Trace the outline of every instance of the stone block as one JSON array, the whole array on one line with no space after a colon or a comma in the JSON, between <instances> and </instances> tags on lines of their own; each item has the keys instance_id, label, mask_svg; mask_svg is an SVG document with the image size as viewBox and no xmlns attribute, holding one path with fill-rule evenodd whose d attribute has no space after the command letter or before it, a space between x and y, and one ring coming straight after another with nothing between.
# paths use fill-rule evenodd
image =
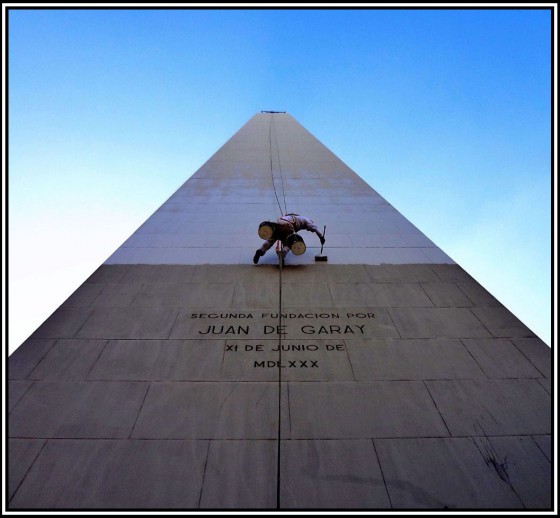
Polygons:
<instances>
[{"instance_id":1,"label":"stone block","mask_svg":"<svg viewBox=\"0 0 560 518\"><path fill-rule=\"evenodd\" d=\"M59 339L42 360L29 375L29 379L48 381L67 381L86 380L88 374L97 360L108 340L66 339Z\"/></svg>"},{"instance_id":2,"label":"stone block","mask_svg":"<svg viewBox=\"0 0 560 518\"><path fill-rule=\"evenodd\" d=\"M245 440L228 441L214 440L210 442L207 464L205 468L204 481L200 502L200 509L276 509L277 480L277 441Z\"/></svg>"},{"instance_id":3,"label":"stone block","mask_svg":"<svg viewBox=\"0 0 560 518\"><path fill-rule=\"evenodd\" d=\"M9 439L8 444L8 456L10 460L7 471L8 491L8 499L9 501L25 477L28 471L35 461L46 441L38 439Z\"/></svg>"},{"instance_id":4,"label":"stone block","mask_svg":"<svg viewBox=\"0 0 560 518\"><path fill-rule=\"evenodd\" d=\"M265 285L273 281L277 281L278 269L256 268L252 265L236 265L202 264L197 266L192 278L192 283L211 284L237 284L243 281L257 280Z\"/></svg>"},{"instance_id":5,"label":"stone block","mask_svg":"<svg viewBox=\"0 0 560 518\"><path fill-rule=\"evenodd\" d=\"M552 352L551 348L538 338L512 338L511 341L526 358L547 378L552 378Z\"/></svg>"},{"instance_id":6,"label":"stone block","mask_svg":"<svg viewBox=\"0 0 560 518\"><path fill-rule=\"evenodd\" d=\"M405 283L437 282L439 279L432 270L430 266L426 264L409 264L403 265L384 264L380 265L366 265L364 266L371 280L377 283L383 282L396 283L400 282Z\"/></svg>"},{"instance_id":7,"label":"stone block","mask_svg":"<svg viewBox=\"0 0 560 518\"><path fill-rule=\"evenodd\" d=\"M134 265L130 265L128 269L119 282L128 283L190 283L192 279L197 266L191 265L159 265L138 264Z\"/></svg>"},{"instance_id":8,"label":"stone block","mask_svg":"<svg viewBox=\"0 0 560 518\"><path fill-rule=\"evenodd\" d=\"M550 401L537 380L522 379L482 380L465 380L427 381L426 384L441 415L453 436L514 435L546 434L551 432L551 410Z\"/></svg>"},{"instance_id":9,"label":"stone block","mask_svg":"<svg viewBox=\"0 0 560 518\"><path fill-rule=\"evenodd\" d=\"M282 509L389 509L391 506L372 441L365 440L312 440L282 441L281 464L281 483L280 504Z\"/></svg>"},{"instance_id":10,"label":"stone block","mask_svg":"<svg viewBox=\"0 0 560 518\"><path fill-rule=\"evenodd\" d=\"M220 234L207 234L204 238L202 243L204 248L214 248L218 249L233 248L240 248L240 244L247 245L250 243L254 244L255 250L260 244L255 239L255 233L252 228L254 224L253 220L250 225L244 227L245 231L244 233L233 233L225 238ZM228 266L230 265L224 264L223 266Z\"/></svg>"},{"instance_id":11,"label":"stone block","mask_svg":"<svg viewBox=\"0 0 560 518\"><path fill-rule=\"evenodd\" d=\"M94 284L92 283L84 283L63 303L62 307L89 307L101 292L105 285L101 283Z\"/></svg>"},{"instance_id":12,"label":"stone block","mask_svg":"<svg viewBox=\"0 0 560 518\"><path fill-rule=\"evenodd\" d=\"M434 264L429 266L439 279L444 282L469 283L476 282L472 276L466 272L463 268L456 264Z\"/></svg>"},{"instance_id":13,"label":"stone block","mask_svg":"<svg viewBox=\"0 0 560 518\"><path fill-rule=\"evenodd\" d=\"M230 307L233 298L234 284L212 284L208 285L194 284L148 283L150 284L144 284L140 292L135 299L133 305L137 307L194 307L201 308Z\"/></svg>"},{"instance_id":14,"label":"stone block","mask_svg":"<svg viewBox=\"0 0 560 518\"><path fill-rule=\"evenodd\" d=\"M378 381L354 383L341 382L319 383L288 383L290 405L291 439L358 439L378 437L407 437L413 435L419 437L448 436L448 432L423 382L409 381Z\"/></svg>"},{"instance_id":15,"label":"stone block","mask_svg":"<svg viewBox=\"0 0 560 518\"><path fill-rule=\"evenodd\" d=\"M208 441L146 441L124 440L59 440L48 442L10 503L11 509L170 509L186 510L198 508L208 447Z\"/></svg>"},{"instance_id":16,"label":"stone block","mask_svg":"<svg viewBox=\"0 0 560 518\"><path fill-rule=\"evenodd\" d=\"M451 283L438 282L434 283L422 283L421 286L424 291L428 295L429 299L435 307L459 308L466 307L471 307L473 304L457 286L458 285Z\"/></svg>"},{"instance_id":17,"label":"stone block","mask_svg":"<svg viewBox=\"0 0 560 518\"><path fill-rule=\"evenodd\" d=\"M106 283L99 294L90 304L91 307L106 307L110 308L115 307L126 307L131 305L134 299L140 290L141 286L139 283Z\"/></svg>"},{"instance_id":18,"label":"stone block","mask_svg":"<svg viewBox=\"0 0 560 518\"><path fill-rule=\"evenodd\" d=\"M389 312L401 337L406 338L466 338L489 337L490 333L467 308L389 308Z\"/></svg>"},{"instance_id":19,"label":"stone block","mask_svg":"<svg viewBox=\"0 0 560 518\"><path fill-rule=\"evenodd\" d=\"M59 307L31 336L31 338L73 338L82 327L84 323L92 313L93 309L88 308Z\"/></svg>"},{"instance_id":20,"label":"stone block","mask_svg":"<svg viewBox=\"0 0 560 518\"><path fill-rule=\"evenodd\" d=\"M336 283L367 283L371 282L365 265L361 264L355 265L333 265L316 262L311 266L301 269L301 273L311 282L323 282L326 280L329 284ZM292 282L301 282L298 269L288 269L285 276L283 274L283 282L289 283ZM323 255L328 255L324 249ZM309 278L310 274L316 278Z\"/></svg>"},{"instance_id":21,"label":"stone block","mask_svg":"<svg viewBox=\"0 0 560 518\"><path fill-rule=\"evenodd\" d=\"M524 509L522 502L513 490L500 477L492 465L488 465L471 438L408 438L404 439L375 439L374 442L393 509L436 509L443 510L462 509Z\"/></svg>"},{"instance_id":22,"label":"stone block","mask_svg":"<svg viewBox=\"0 0 560 518\"><path fill-rule=\"evenodd\" d=\"M187 381L208 381L220 379L220 370L224 353L224 340L110 340L87 377L92 380L166 381L170 380Z\"/></svg>"},{"instance_id":23,"label":"stone block","mask_svg":"<svg viewBox=\"0 0 560 518\"><path fill-rule=\"evenodd\" d=\"M473 357L481 368L489 378L540 378L542 375L512 343L509 339L495 338L487 338L485 339L463 339L463 343Z\"/></svg>"},{"instance_id":24,"label":"stone block","mask_svg":"<svg viewBox=\"0 0 560 518\"><path fill-rule=\"evenodd\" d=\"M392 250L392 253L388 256L384 262L391 264L422 264L436 262L440 262L448 257L444 253L439 250L430 248L411 248L404 247L400 248L386 249L387 251Z\"/></svg>"},{"instance_id":25,"label":"stone block","mask_svg":"<svg viewBox=\"0 0 560 518\"><path fill-rule=\"evenodd\" d=\"M497 307L501 306L501 303L485 289L480 284L471 282L469 283L458 283L457 286L468 298L474 306L486 307L490 306L493 307Z\"/></svg>"},{"instance_id":26,"label":"stone block","mask_svg":"<svg viewBox=\"0 0 560 518\"><path fill-rule=\"evenodd\" d=\"M537 380L539 383L545 390L549 395L552 394L552 379L550 378L542 378L544 379L539 379Z\"/></svg>"},{"instance_id":27,"label":"stone block","mask_svg":"<svg viewBox=\"0 0 560 518\"><path fill-rule=\"evenodd\" d=\"M332 283L330 287L335 306L338 307L385 307L389 308L396 307L433 307L432 303L418 284L390 283L368 284L346 284Z\"/></svg>"},{"instance_id":28,"label":"stone block","mask_svg":"<svg viewBox=\"0 0 560 518\"><path fill-rule=\"evenodd\" d=\"M20 347L19 346L8 359L7 369L8 375L8 379L25 379L48 352L55 342L55 339L31 339L26 340Z\"/></svg>"},{"instance_id":29,"label":"stone block","mask_svg":"<svg viewBox=\"0 0 560 518\"><path fill-rule=\"evenodd\" d=\"M378 248L397 247L405 247L406 245L405 241L401 235L385 231L378 231L366 234L362 233L351 233L348 235L351 241L353 247L374 247ZM329 240L329 247L332 246L330 238Z\"/></svg>"},{"instance_id":30,"label":"stone block","mask_svg":"<svg viewBox=\"0 0 560 518\"><path fill-rule=\"evenodd\" d=\"M11 413L23 397L33 384L33 382L29 381L8 381L8 388L7 392L8 398L7 397L8 406L8 413Z\"/></svg>"},{"instance_id":31,"label":"stone block","mask_svg":"<svg viewBox=\"0 0 560 518\"><path fill-rule=\"evenodd\" d=\"M172 327L177 315L177 309L170 307L157 307L151 308L131 307L129 308L96 308L77 334L77 338L122 339L153 339L168 338Z\"/></svg>"},{"instance_id":32,"label":"stone block","mask_svg":"<svg viewBox=\"0 0 560 518\"><path fill-rule=\"evenodd\" d=\"M283 307L300 308L312 308L317 307L326 308L333 307L333 303L329 287L326 283L318 283L314 284L302 283L283 283L282 288L282 303Z\"/></svg>"},{"instance_id":33,"label":"stone block","mask_svg":"<svg viewBox=\"0 0 560 518\"><path fill-rule=\"evenodd\" d=\"M233 307L255 308L270 307L278 307L280 302L279 283L279 277L273 274L268 283L260 279L244 279L236 285L233 303ZM292 284L283 284L282 289L282 305L288 307L306 308L315 307L331 307L333 305L328 286L324 283L316 284Z\"/></svg>"},{"instance_id":34,"label":"stone block","mask_svg":"<svg viewBox=\"0 0 560 518\"><path fill-rule=\"evenodd\" d=\"M278 383L253 383L163 382L152 384L133 432L133 438L154 439L276 439L278 432Z\"/></svg>"},{"instance_id":35,"label":"stone block","mask_svg":"<svg viewBox=\"0 0 560 518\"><path fill-rule=\"evenodd\" d=\"M466 378L485 378L484 374L460 341L456 339L417 339L401 340L397 339L375 340L354 339L346 343L353 371L357 380L363 381L384 380L416 380Z\"/></svg>"},{"instance_id":36,"label":"stone block","mask_svg":"<svg viewBox=\"0 0 560 518\"><path fill-rule=\"evenodd\" d=\"M515 338L528 337L535 337L534 333L527 327L505 307L475 307L471 310L476 316L495 337L511 337Z\"/></svg>"},{"instance_id":37,"label":"stone block","mask_svg":"<svg viewBox=\"0 0 560 518\"><path fill-rule=\"evenodd\" d=\"M542 510L552 510L552 468L550 462L535 443L531 437L499 437L483 438L477 437L475 442L481 454L490 466L494 468L504 483L511 487L522 501L525 509Z\"/></svg>"},{"instance_id":38,"label":"stone block","mask_svg":"<svg viewBox=\"0 0 560 518\"><path fill-rule=\"evenodd\" d=\"M35 382L11 413L9 424L9 437L34 438L126 438L130 434L148 387L146 383L96 382Z\"/></svg>"},{"instance_id":39,"label":"stone block","mask_svg":"<svg viewBox=\"0 0 560 518\"><path fill-rule=\"evenodd\" d=\"M552 435L537 435L532 437L539 448L549 461L552 462Z\"/></svg>"}]
</instances>

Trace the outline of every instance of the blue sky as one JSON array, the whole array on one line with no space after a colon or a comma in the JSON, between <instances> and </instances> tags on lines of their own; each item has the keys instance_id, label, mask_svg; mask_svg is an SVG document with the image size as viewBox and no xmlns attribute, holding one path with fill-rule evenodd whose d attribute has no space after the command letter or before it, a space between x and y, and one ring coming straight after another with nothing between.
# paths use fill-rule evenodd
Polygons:
<instances>
[{"instance_id":1,"label":"blue sky","mask_svg":"<svg viewBox=\"0 0 560 518\"><path fill-rule=\"evenodd\" d=\"M413 9L305 10L297 9L67 10L29 9L9 11L9 257L10 351L14 350L156 209L254 114L262 110L285 110L310 131L550 345L551 322L551 12L543 9Z\"/></svg>"}]
</instances>

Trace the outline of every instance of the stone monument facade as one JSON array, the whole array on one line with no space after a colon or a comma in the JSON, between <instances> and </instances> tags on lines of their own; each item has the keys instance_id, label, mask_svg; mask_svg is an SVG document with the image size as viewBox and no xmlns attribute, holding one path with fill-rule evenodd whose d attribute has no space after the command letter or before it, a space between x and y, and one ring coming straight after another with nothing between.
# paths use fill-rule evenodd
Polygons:
<instances>
[{"instance_id":1,"label":"stone monument facade","mask_svg":"<svg viewBox=\"0 0 560 518\"><path fill-rule=\"evenodd\" d=\"M8 358L7 506L9 510L68 509L219 510L258 509L361 510L477 509L546 510L552 507L553 494L551 349L447 255L287 113L258 112L185 183ZM310 217L326 234L326 263L313 260L321 245L314 233L300 232L308 247L305 255L288 255L282 267L273 248L254 266L253 255L262 242L256 234L259 222L295 212Z\"/></svg>"}]
</instances>

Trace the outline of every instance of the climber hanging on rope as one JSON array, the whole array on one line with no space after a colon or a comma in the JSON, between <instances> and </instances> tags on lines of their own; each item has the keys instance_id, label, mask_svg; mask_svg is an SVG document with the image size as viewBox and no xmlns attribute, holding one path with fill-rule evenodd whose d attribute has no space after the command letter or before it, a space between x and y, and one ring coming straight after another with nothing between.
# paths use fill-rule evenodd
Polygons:
<instances>
[{"instance_id":1,"label":"climber hanging on rope","mask_svg":"<svg viewBox=\"0 0 560 518\"><path fill-rule=\"evenodd\" d=\"M277 240L280 241L283 247L282 252L282 260L290 250L296 255L300 255L305 252L306 246L301 236L297 234L298 231L305 230L316 233L319 238L322 245L326 242L324 236L318 229L312 220L308 218L294 213L290 213L280 217L276 222L266 221L262 222L259 226L258 233L261 238L265 240L261 247L257 249L253 258L254 264L257 264L259 260L274 244Z\"/></svg>"}]
</instances>

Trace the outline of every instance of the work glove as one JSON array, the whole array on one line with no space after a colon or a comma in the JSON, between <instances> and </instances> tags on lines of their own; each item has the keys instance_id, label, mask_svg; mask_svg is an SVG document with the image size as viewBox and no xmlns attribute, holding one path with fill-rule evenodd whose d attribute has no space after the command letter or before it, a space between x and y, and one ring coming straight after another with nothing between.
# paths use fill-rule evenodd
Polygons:
<instances>
[{"instance_id":1,"label":"work glove","mask_svg":"<svg viewBox=\"0 0 560 518\"><path fill-rule=\"evenodd\" d=\"M325 239L323 235L321 234L318 235L318 236L320 240L322 246L323 244L324 246L325 240Z\"/></svg>"}]
</instances>

